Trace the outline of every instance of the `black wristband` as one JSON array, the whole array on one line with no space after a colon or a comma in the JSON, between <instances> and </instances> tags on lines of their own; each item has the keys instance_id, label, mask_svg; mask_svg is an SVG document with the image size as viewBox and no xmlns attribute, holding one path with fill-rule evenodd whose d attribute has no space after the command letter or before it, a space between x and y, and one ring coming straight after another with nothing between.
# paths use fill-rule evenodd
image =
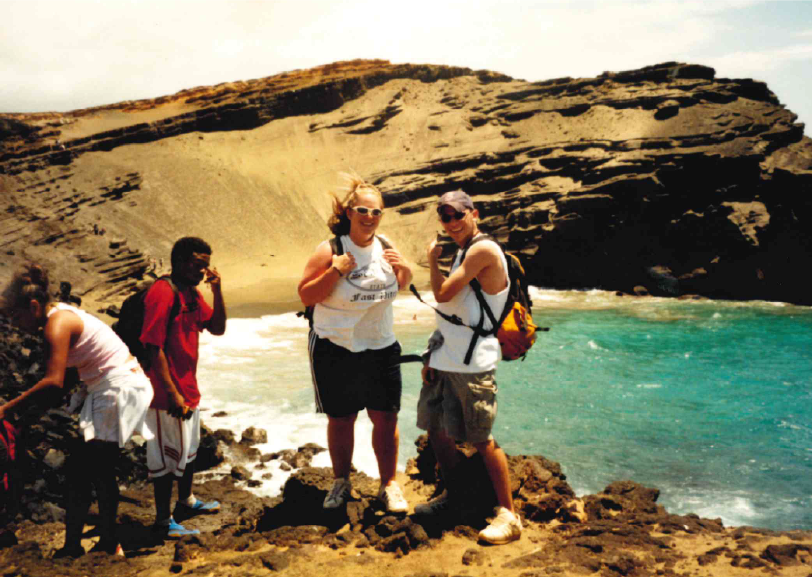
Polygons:
<instances>
[{"instance_id":1,"label":"black wristband","mask_svg":"<svg viewBox=\"0 0 812 577\"><path fill-rule=\"evenodd\" d=\"M340 270L334 265L330 267L333 269L335 269L339 276L339 277L343 277L344 276Z\"/></svg>"}]
</instances>

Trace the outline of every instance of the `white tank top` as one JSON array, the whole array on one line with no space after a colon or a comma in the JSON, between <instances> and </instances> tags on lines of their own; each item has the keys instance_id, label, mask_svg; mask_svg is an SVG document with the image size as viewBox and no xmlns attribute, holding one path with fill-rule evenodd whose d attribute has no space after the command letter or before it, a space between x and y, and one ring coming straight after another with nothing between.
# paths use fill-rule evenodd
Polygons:
<instances>
[{"instance_id":1,"label":"white tank top","mask_svg":"<svg viewBox=\"0 0 812 577\"><path fill-rule=\"evenodd\" d=\"M369 246L359 247L347 235L339 237L345 253L353 253L357 267L339 280L330 295L314 307L313 328L317 335L353 352L371 349L376 350L388 347L396 341L393 329L392 303L398 294L398 282L392 267L383 257L384 248L377 237Z\"/></svg>"},{"instance_id":2,"label":"white tank top","mask_svg":"<svg viewBox=\"0 0 812 577\"><path fill-rule=\"evenodd\" d=\"M79 316L83 323L83 329L76 343L68 350L67 367L74 367L78 369L80 379L89 387L100 381L109 371L123 366L129 362L136 363L135 359L131 356L128 348L113 330L99 319L92 315L82 310L64 303L55 303L48 313L49 317L58 310L68 310Z\"/></svg>"},{"instance_id":3,"label":"white tank top","mask_svg":"<svg viewBox=\"0 0 812 577\"><path fill-rule=\"evenodd\" d=\"M501 359L501 348L495 335L478 338L470 363L465 365L464 360L474 332L466 326L453 325L436 313L437 327L444 337L443 345L431 353L429 367L445 371L463 373L473 373L494 370ZM459 316L466 325L477 326L482 314L486 315L483 327L486 330L493 328L486 314L482 310L473 290L468 283L455 297L448 302L438 304L437 308L445 314ZM508 283L504 289L495 295L491 295L483 291L483 296L497 320L502 312L507 301L509 290L509 278ZM451 268L452 272L460 266L462 251L458 251ZM504 253L499 249L503 268L507 276L508 267ZM480 242L489 242L498 247L493 241L485 240Z\"/></svg>"}]
</instances>

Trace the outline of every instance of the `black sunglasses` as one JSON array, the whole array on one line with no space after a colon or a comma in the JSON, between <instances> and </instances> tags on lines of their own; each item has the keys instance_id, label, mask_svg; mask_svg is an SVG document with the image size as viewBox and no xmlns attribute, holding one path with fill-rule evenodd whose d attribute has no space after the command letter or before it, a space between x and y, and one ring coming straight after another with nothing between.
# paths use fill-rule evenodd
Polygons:
<instances>
[{"instance_id":1,"label":"black sunglasses","mask_svg":"<svg viewBox=\"0 0 812 577\"><path fill-rule=\"evenodd\" d=\"M444 212L440 213L440 218L443 223L449 223L452 219L457 220L461 220L468 214L463 212L457 211L452 215Z\"/></svg>"}]
</instances>

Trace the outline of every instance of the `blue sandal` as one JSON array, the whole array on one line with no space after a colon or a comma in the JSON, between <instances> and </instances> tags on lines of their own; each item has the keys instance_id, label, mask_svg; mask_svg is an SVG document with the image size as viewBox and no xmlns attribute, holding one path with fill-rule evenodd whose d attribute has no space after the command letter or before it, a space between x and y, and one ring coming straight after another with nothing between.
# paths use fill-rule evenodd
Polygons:
<instances>
[{"instance_id":1,"label":"blue sandal","mask_svg":"<svg viewBox=\"0 0 812 577\"><path fill-rule=\"evenodd\" d=\"M170 518L168 524L157 524L153 526L153 531L159 534L166 539L179 539L188 535L196 535L200 534L200 531L196 529L187 529L178 523L172 518Z\"/></svg>"},{"instance_id":2,"label":"blue sandal","mask_svg":"<svg viewBox=\"0 0 812 577\"><path fill-rule=\"evenodd\" d=\"M176 508L178 509L188 516L189 515L204 514L213 514L220 511L220 503L217 501L211 501L207 502L197 499L193 505L188 505L182 502L177 503Z\"/></svg>"}]
</instances>

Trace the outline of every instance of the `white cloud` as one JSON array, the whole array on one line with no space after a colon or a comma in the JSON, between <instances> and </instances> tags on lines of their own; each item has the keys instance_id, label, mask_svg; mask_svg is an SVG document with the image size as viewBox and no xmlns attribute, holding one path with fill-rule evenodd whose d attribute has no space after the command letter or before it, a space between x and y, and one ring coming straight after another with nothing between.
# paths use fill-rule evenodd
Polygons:
<instances>
[{"instance_id":1,"label":"white cloud","mask_svg":"<svg viewBox=\"0 0 812 577\"><path fill-rule=\"evenodd\" d=\"M803 45L764 49L740 41L732 20L766 5L755 1L662 1L412 0L408 3L385 3L378 0L196 0L0 0L0 111L63 110L164 95L195 86L263 77L284 71L355 58L382 58L397 62L445 64L492 70L533 81L565 76L593 76L607 70L625 70L671 60L710 64L725 76L762 76L786 62L804 58ZM798 24L806 37L812 23Z\"/></svg>"},{"instance_id":2,"label":"white cloud","mask_svg":"<svg viewBox=\"0 0 812 577\"><path fill-rule=\"evenodd\" d=\"M812 44L804 44L763 51L744 51L727 54L723 56L708 59L706 63L715 68L720 76L731 77L761 77L767 72L774 72L778 69L799 61L809 61L812 65Z\"/></svg>"}]
</instances>

